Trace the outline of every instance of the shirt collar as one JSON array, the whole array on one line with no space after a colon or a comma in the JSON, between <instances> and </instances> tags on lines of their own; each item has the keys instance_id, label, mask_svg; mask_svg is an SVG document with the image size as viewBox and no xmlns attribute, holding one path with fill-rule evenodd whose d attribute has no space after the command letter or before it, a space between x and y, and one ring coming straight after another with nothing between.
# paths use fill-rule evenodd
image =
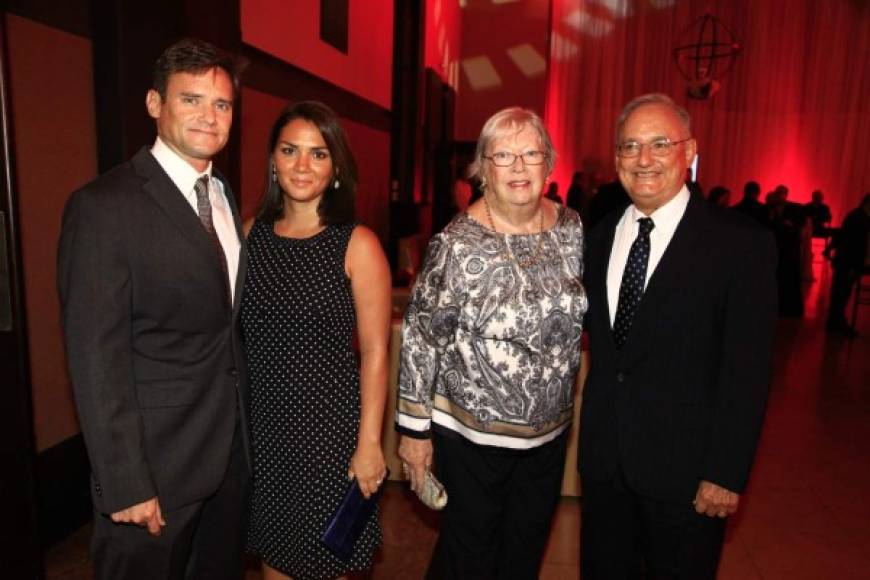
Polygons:
<instances>
[{"instance_id":1,"label":"shirt collar","mask_svg":"<svg viewBox=\"0 0 870 580\"><path fill-rule=\"evenodd\" d=\"M654 225L653 233L670 237L673 233L678 225L687 207L690 197L687 187L684 184L680 191L673 198L653 212L648 216L642 213L636 206L632 205L629 208L630 224L636 224L639 219L646 217L652 218Z\"/></svg>"},{"instance_id":2,"label":"shirt collar","mask_svg":"<svg viewBox=\"0 0 870 580\"><path fill-rule=\"evenodd\" d=\"M174 183L185 197L195 196L194 187L196 181L202 175L208 175L211 179L212 171L212 162L210 161L206 169L203 173L196 171L193 167L162 141L158 135L151 150L155 158Z\"/></svg>"}]
</instances>

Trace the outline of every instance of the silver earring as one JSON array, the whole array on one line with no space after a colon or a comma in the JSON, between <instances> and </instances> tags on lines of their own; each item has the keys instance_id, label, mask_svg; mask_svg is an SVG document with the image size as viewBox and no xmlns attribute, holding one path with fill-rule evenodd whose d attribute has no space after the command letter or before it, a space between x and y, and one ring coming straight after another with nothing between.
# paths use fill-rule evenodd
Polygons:
<instances>
[{"instance_id":1,"label":"silver earring","mask_svg":"<svg viewBox=\"0 0 870 580\"><path fill-rule=\"evenodd\" d=\"M333 184L333 188L337 190L340 186L340 183L338 179L335 179L334 183Z\"/></svg>"},{"instance_id":2,"label":"silver earring","mask_svg":"<svg viewBox=\"0 0 870 580\"><path fill-rule=\"evenodd\" d=\"M271 168L271 177L273 182L277 182L277 173L276 169L274 165L272 165Z\"/></svg>"}]
</instances>

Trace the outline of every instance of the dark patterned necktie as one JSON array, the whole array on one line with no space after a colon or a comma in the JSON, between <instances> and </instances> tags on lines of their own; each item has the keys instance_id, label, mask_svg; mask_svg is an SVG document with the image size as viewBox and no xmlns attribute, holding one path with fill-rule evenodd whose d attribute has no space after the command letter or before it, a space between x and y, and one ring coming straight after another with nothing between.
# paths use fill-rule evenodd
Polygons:
<instances>
[{"instance_id":1,"label":"dark patterned necktie","mask_svg":"<svg viewBox=\"0 0 870 580\"><path fill-rule=\"evenodd\" d=\"M642 218L638 220L639 226L639 232L631 247L623 274L619 291L618 302L613 328L614 339L618 348L622 347L625 342L635 314L643 294L650 251L650 233L655 226L651 218Z\"/></svg>"},{"instance_id":2,"label":"dark patterned necktie","mask_svg":"<svg viewBox=\"0 0 870 580\"><path fill-rule=\"evenodd\" d=\"M194 187L197 200L197 212L200 220L212 241L218 254L224 277L225 287L229 298L229 282L228 267L225 254L222 246L214 226L212 215L212 207L209 198L208 185L209 179L209 175L204 175L197 179Z\"/></svg>"}]
</instances>

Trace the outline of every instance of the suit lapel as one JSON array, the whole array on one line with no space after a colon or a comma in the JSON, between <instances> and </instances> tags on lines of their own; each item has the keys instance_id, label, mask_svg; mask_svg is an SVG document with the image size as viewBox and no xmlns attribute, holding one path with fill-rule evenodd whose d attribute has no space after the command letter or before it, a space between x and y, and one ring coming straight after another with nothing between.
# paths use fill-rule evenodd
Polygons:
<instances>
[{"instance_id":1,"label":"suit lapel","mask_svg":"<svg viewBox=\"0 0 870 580\"><path fill-rule=\"evenodd\" d=\"M232 215L237 236L240 242L237 274L234 283L233 315L236 317L240 309L241 299L246 272L247 262L246 239L244 235L242 223L238 207L234 193L228 182L219 171L213 170L214 175L223 183L224 190Z\"/></svg>"},{"instance_id":2,"label":"suit lapel","mask_svg":"<svg viewBox=\"0 0 870 580\"><path fill-rule=\"evenodd\" d=\"M669 299L675 288L680 286L684 280L693 275L694 255L699 249L707 221L707 209L702 199L692 196L668 246L651 277L644 292L632 323L632 327L622 351L634 350L645 344L644 332L651 324L655 324L656 317L662 315L661 307Z\"/></svg>"},{"instance_id":3,"label":"suit lapel","mask_svg":"<svg viewBox=\"0 0 870 580\"><path fill-rule=\"evenodd\" d=\"M138 175L146 180L143 188L160 207L188 240L191 244L210 256L214 257L217 265L217 261L212 243L200 220L180 191L165 172L147 148L143 147L131 160Z\"/></svg>"},{"instance_id":4,"label":"suit lapel","mask_svg":"<svg viewBox=\"0 0 870 580\"><path fill-rule=\"evenodd\" d=\"M596 328L606 329L611 348L615 348L610 320L607 285L607 277L609 262L611 255L616 226L622 215L621 210L612 213L597 226L595 234L595 243L590 245L590 270L588 280L595 285L593 294L598 296L599 300L589 303L592 314L596 319Z\"/></svg>"},{"instance_id":5,"label":"suit lapel","mask_svg":"<svg viewBox=\"0 0 870 580\"><path fill-rule=\"evenodd\" d=\"M147 148L143 147L131 160L137 174L146 180L142 188L164 212L196 250L200 252L214 267L215 273L223 279L223 271L214 244L195 212L174 183L159 164ZM243 237L240 232L240 222L231 191L222 178L232 212L237 233L243 245ZM239 282L243 277L243 267L241 257L245 255L243 251L239 261L239 272L236 279L236 300L238 297ZM237 299L233 306L235 311Z\"/></svg>"}]
</instances>

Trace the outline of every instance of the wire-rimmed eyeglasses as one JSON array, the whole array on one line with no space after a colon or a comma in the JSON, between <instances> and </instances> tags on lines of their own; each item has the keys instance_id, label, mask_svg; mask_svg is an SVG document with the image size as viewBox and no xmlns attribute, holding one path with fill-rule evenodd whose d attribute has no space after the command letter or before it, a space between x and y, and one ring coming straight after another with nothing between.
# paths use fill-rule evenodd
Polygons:
<instances>
[{"instance_id":1,"label":"wire-rimmed eyeglasses","mask_svg":"<svg viewBox=\"0 0 870 580\"><path fill-rule=\"evenodd\" d=\"M626 141L617 145L616 149L619 156L627 158L636 157L640 155L644 147L648 147L651 155L657 157L664 157L670 154L674 146L692 139L691 137L677 141L673 141L668 138L657 139L651 142L646 144L635 141Z\"/></svg>"}]
</instances>

